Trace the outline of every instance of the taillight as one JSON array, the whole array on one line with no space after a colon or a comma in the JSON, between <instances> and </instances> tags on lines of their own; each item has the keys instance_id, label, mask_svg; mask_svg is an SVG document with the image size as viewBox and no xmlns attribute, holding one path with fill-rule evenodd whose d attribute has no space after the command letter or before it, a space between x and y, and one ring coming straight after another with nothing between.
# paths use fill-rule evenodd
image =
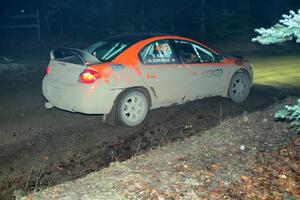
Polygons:
<instances>
[{"instance_id":1,"label":"taillight","mask_svg":"<svg viewBox=\"0 0 300 200\"><path fill-rule=\"evenodd\" d=\"M93 70L88 69L86 70L82 73L81 74L79 80L81 83L90 84L97 80L100 76L101 75L97 72Z\"/></svg>"},{"instance_id":2,"label":"taillight","mask_svg":"<svg viewBox=\"0 0 300 200\"><path fill-rule=\"evenodd\" d=\"M46 70L46 75L49 75L51 72L51 67L49 65Z\"/></svg>"}]
</instances>

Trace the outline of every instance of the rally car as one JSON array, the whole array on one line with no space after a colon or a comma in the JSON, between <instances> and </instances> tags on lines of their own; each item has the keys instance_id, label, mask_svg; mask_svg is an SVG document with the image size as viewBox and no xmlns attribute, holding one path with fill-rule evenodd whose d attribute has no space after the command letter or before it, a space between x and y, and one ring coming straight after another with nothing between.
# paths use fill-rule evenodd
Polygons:
<instances>
[{"instance_id":1,"label":"rally car","mask_svg":"<svg viewBox=\"0 0 300 200\"><path fill-rule=\"evenodd\" d=\"M235 102L241 102L246 99L251 88L253 79L252 66L248 61L240 57L225 56L195 40L174 35L147 33L149 34L131 34L114 36L100 41L83 50L68 48L60 48L50 51L50 62L42 84L43 94L48 101L44 104L46 108L56 107L68 111L89 114L104 114L103 120L115 123L128 127L136 126L144 122L149 110L187 102L198 99L214 96L228 97Z\"/></svg>"}]
</instances>

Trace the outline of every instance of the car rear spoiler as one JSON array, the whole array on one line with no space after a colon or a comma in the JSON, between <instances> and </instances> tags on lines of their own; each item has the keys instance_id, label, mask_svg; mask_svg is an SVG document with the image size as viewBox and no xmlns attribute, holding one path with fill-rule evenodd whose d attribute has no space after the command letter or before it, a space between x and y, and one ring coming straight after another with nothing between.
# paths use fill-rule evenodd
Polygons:
<instances>
[{"instance_id":1,"label":"car rear spoiler","mask_svg":"<svg viewBox=\"0 0 300 200\"><path fill-rule=\"evenodd\" d=\"M99 63L101 63L97 58L89 53L89 52L82 50L70 48L57 48L59 49L54 49L50 51L50 59L52 60L59 59L72 56L75 56L81 60L83 64L87 66Z\"/></svg>"}]
</instances>

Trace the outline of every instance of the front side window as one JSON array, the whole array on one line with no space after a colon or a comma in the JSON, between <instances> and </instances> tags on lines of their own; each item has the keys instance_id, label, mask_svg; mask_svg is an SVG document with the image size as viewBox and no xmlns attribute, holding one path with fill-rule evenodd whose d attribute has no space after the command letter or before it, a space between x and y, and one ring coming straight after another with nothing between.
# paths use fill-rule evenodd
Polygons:
<instances>
[{"instance_id":1,"label":"front side window","mask_svg":"<svg viewBox=\"0 0 300 200\"><path fill-rule=\"evenodd\" d=\"M143 64L171 64L178 63L178 59L177 59L175 54L171 47L169 42L166 40L162 40L160 41L156 41L150 44L143 48L139 54L141 60Z\"/></svg>"},{"instance_id":2,"label":"front side window","mask_svg":"<svg viewBox=\"0 0 300 200\"><path fill-rule=\"evenodd\" d=\"M215 62L215 57L213 53L206 49L205 48L193 43L187 41L179 40L174 40L174 41L179 52L179 55L182 61L183 62L187 64L194 63L210 63Z\"/></svg>"}]
</instances>

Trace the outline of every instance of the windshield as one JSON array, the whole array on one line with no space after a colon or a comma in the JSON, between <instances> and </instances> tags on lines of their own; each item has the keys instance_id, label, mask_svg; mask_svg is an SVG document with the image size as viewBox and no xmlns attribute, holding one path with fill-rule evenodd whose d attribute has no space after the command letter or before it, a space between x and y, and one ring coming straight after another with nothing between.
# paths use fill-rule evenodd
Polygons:
<instances>
[{"instance_id":1,"label":"windshield","mask_svg":"<svg viewBox=\"0 0 300 200\"><path fill-rule=\"evenodd\" d=\"M88 48L85 50L87 51L94 56L99 60L102 62L107 62L111 61L119 55L130 46L135 42L132 41L123 39L119 39L113 38L115 39L110 39L97 42L92 45Z\"/></svg>"}]
</instances>

